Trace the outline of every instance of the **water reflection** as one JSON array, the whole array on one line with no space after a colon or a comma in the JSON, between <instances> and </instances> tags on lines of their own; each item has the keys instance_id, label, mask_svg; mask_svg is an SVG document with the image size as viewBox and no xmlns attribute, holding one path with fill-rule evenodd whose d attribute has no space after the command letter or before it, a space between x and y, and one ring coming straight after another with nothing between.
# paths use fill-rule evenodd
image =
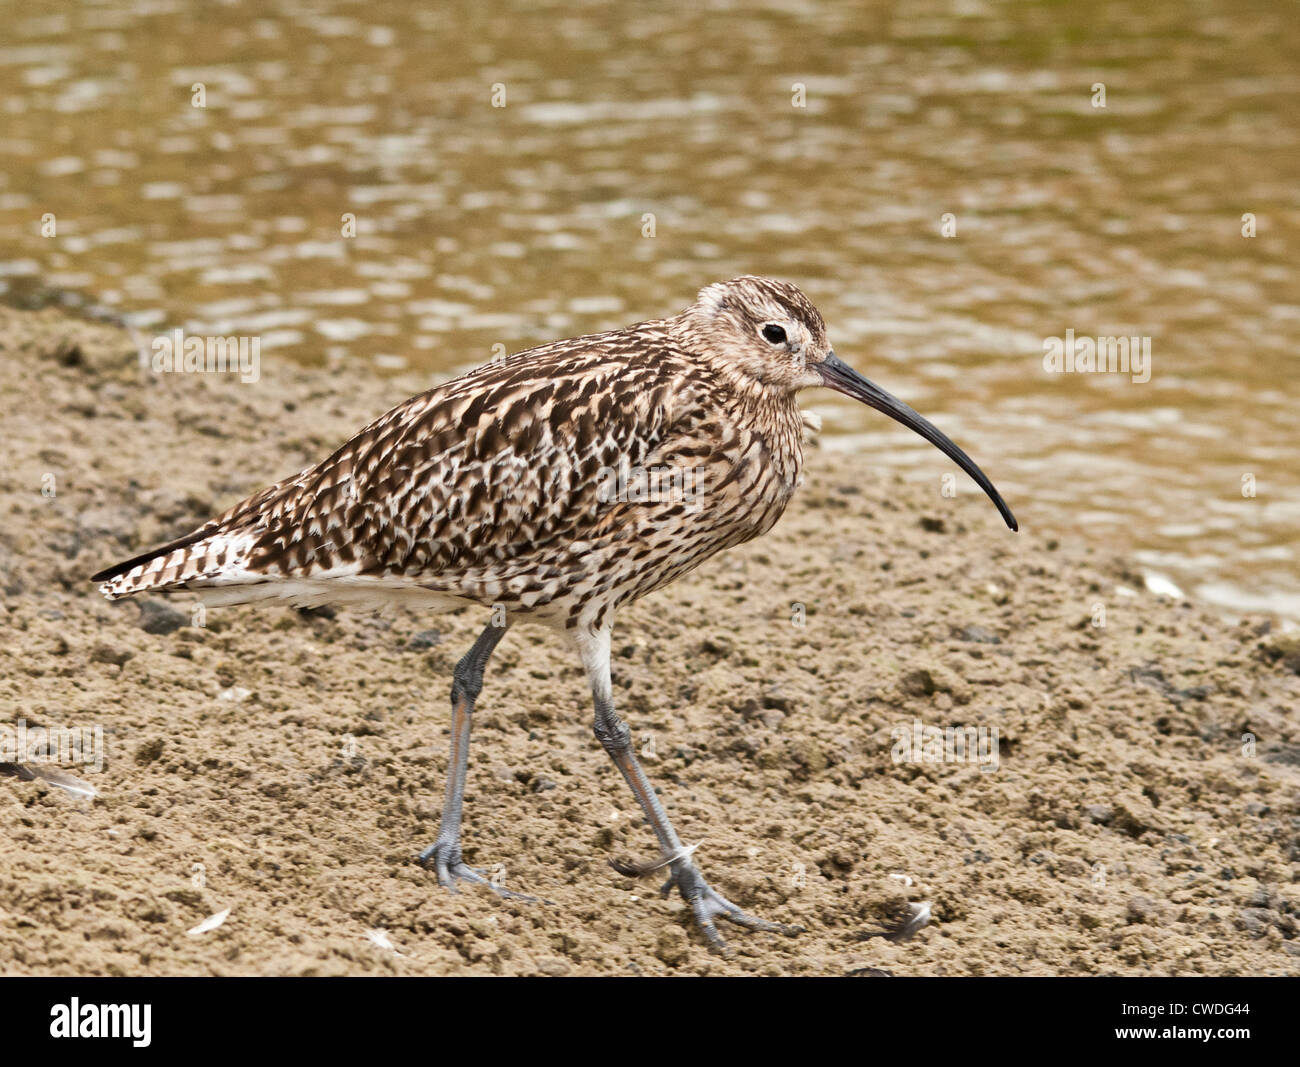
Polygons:
<instances>
[{"instance_id":1,"label":"water reflection","mask_svg":"<svg viewBox=\"0 0 1300 1067\"><path fill-rule=\"evenodd\" d=\"M941 424L989 469L1026 527L1047 527L1123 551L1215 602L1300 617L1300 569L1293 553L1300 502L1295 405L1300 302L1291 262L1300 210L1296 109L1300 23L1274 4L1156 2L1121 11L1098 3L695 4L650 10L592 4L350 3L332 0L190 6L162 0L86 4L52 0L40 15L13 4L0 52L0 282L16 300L35 286L78 292L148 328L262 336L264 359L344 360L449 373L507 349L673 311L707 281L752 270L800 281L824 310L840 353ZM811 402L825 414L831 443L938 485L944 462L877 416L827 395ZM1152 381L1043 372L1043 340L1066 332L1151 337ZM1257 237L1242 237L1243 213L1256 214ZM1096 82L1106 83L1106 108L1092 106ZM46 213L57 219L57 237L40 235ZM1242 497L1244 475L1255 477L1258 496ZM943 214L952 213L956 236L941 236Z\"/></svg>"}]
</instances>

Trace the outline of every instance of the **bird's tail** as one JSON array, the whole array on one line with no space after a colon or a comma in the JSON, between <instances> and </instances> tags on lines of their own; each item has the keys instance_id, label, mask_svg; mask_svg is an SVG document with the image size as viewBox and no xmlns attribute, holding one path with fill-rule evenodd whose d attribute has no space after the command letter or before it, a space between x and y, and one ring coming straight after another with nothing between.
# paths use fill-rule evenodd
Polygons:
<instances>
[{"instance_id":1,"label":"bird's tail","mask_svg":"<svg viewBox=\"0 0 1300 1067\"><path fill-rule=\"evenodd\" d=\"M103 570L92 576L91 581L99 584L99 591L111 601L145 591L172 591L205 587L241 581L244 565L255 539L251 532L244 530L209 531L201 528L194 533Z\"/></svg>"}]
</instances>

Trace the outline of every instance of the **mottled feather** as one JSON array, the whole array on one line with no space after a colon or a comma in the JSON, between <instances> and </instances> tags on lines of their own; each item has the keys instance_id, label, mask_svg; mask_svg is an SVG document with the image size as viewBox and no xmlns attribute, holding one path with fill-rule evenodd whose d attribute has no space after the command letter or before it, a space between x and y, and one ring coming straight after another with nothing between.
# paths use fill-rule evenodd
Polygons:
<instances>
[{"instance_id":1,"label":"mottled feather","mask_svg":"<svg viewBox=\"0 0 1300 1067\"><path fill-rule=\"evenodd\" d=\"M374 421L323 461L253 495L183 538L94 576L110 600L142 591L196 590L216 604L282 597L294 603L411 598L444 608L470 601L569 625L599 625L613 609L674 579L715 553L765 532L778 519L799 480L804 422L790 390L771 389L693 345L700 315L752 314L765 301L801 317L824 343L820 316L795 288L761 279L742 279L726 285L762 285L757 295L705 289L699 303L679 316L537 347L493 363L411 398ZM642 470L652 472L659 491L638 493ZM631 475L632 492L618 493L620 470Z\"/></svg>"}]
</instances>

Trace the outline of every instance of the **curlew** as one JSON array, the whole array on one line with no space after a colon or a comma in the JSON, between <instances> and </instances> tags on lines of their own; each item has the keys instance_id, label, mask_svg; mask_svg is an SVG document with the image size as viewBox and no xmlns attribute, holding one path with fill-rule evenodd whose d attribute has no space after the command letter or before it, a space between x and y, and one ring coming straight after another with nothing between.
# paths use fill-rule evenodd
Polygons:
<instances>
[{"instance_id":1,"label":"curlew","mask_svg":"<svg viewBox=\"0 0 1300 1067\"><path fill-rule=\"evenodd\" d=\"M854 371L830 347L822 317L798 287L752 275L707 286L681 314L614 331L546 344L491 363L408 400L372 422L325 460L248 498L189 534L93 576L110 600L141 592L194 591L213 606L270 600L302 606L333 602L375 606L396 600L441 611L476 604L493 608L493 618L454 669L447 786L437 838L419 857L447 888L486 880L462 858L461 825L471 721L488 659L512 622L547 624L570 636L594 696L594 733L625 779L659 843L659 860L643 869L668 869L665 894L677 887L711 946L724 948L717 919L760 930L795 931L749 915L712 888L679 837L633 750L629 730L614 708L610 669L611 628L619 608L674 580L712 556L768 532L782 514L800 481L804 425L795 395L804 388L826 386L874 407L938 446L980 485L1013 531L1017 522L990 481L968 456L922 416Z\"/></svg>"}]
</instances>

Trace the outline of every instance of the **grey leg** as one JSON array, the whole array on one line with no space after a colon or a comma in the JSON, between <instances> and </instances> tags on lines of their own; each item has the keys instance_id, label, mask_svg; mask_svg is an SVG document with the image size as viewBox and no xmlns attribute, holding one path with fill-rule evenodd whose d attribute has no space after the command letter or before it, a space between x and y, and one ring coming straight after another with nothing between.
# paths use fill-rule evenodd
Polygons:
<instances>
[{"instance_id":1,"label":"grey leg","mask_svg":"<svg viewBox=\"0 0 1300 1067\"><path fill-rule=\"evenodd\" d=\"M506 627L489 624L455 668L451 693L452 716L450 750L445 798L437 840L419 855L421 864L434 865L440 884L455 892L458 879L473 883L488 884L482 872L465 865L462 860L460 838L463 802L472 716L476 699L481 691L484 671L489 657L505 633Z\"/></svg>"},{"instance_id":2,"label":"grey leg","mask_svg":"<svg viewBox=\"0 0 1300 1067\"><path fill-rule=\"evenodd\" d=\"M592 633L577 632L576 640L592 687L595 706L594 732L630 787L659 843L662 862L653 867L667 866L672 872L662 891L666 896L675 885L691 909L698 925L712 947L719 951L727 951L724 940L718 932L715 919L722 918L751 929L795 934L800 930L757 918L746 913L709 886L678 837L659 798L635 755L629 729L614 710L610 674L610 629Z\"/></svg>"}]
</instances>

